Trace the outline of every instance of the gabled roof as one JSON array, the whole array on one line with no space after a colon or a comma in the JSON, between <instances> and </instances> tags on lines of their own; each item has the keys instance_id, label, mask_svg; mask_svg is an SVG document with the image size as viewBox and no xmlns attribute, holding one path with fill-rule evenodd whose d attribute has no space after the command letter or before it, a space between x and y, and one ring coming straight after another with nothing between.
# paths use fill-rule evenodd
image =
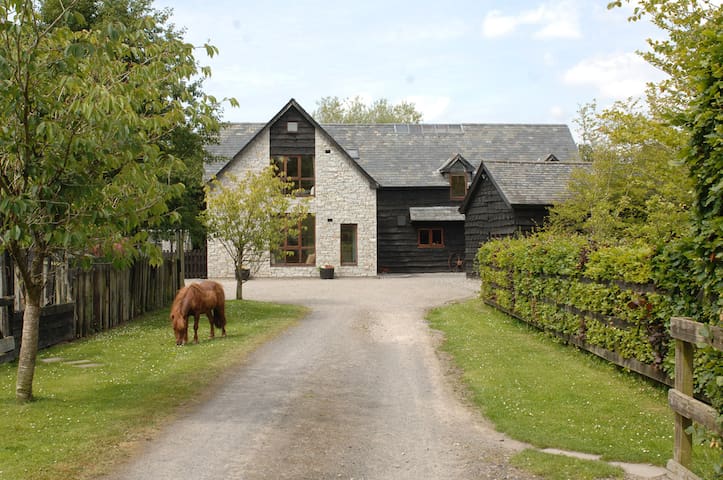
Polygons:
<instances>
[{"instance_id":1,"label":"gabled roof","mask_svg":"<svg viewBox=\"0 0 723 480\"><path fill-rule=\"evenodd\" d=\"M463 171L469 173L474 173L475 167L468 162L462 155L456 154L444 163L439 169L439 173L448 173L454 171Z\"/></svg>"},{"instance_id":2,"label":"gabled roof","mask_svg":"<svg viewBox=\"0 0 723 480\"><path fill-rule=\"evenodd\" d=\"M476 170L482 162L542 162L551 154L560 161L553 164L578 161L578 151L567 126L559 124L319 124L292 98L287 105L268 123L230 123L223 128L220 145L210 145L207 151L229 160L239 153L261 133L292 107L298 109L305 118L326 135L371 182L380 187L449 187L449 182L440 172L440 167L459 156ZM222 172L226 163L220 161L206 165L206 178Z\"/></svg>"},{"instance_id":3,"label":"gabled roof","mask_svg":"<svg viewBox=\"0 0 723 480\"><path fill-rule=\"evenodd\" d=\"M334 146L338 148L357 169L370 183L374 188L378 187L377 183L349 154L337 141L292 98L267 124L251 123L229 123L223 126L219 138L219 143L207 146L207 151L219 161L205 163L204 179L208 180L214 176L220 176L235 157L244 151L265 129L270 127L292 108L297 110L302 116L307 121L316 129L322 132Z\"/></svg>"},{"instance_id":4,"label":"gabled roof","mask_svg":"<svg viewBox=\"0 0 723 480\"><path fill-rule=\"evenodd\" d=\"M237 154L247 145L250 144L252 139L263 130L266 124L260 123L225 123L221 128L219 135L219 142L216 144L210 144L205 147L207 151L213 160L204 164L204 180L208 180L215 175Z\"/></svg>"},{"instance_id":5,"label":"gabled roof","mask_svg":"<svg viewBox=\"0 0 723 480\"><path fill-rule=\"evenodd\" d=\"M533 205L548 206L565 199L567 192L567 186L572 170L579 168L589 168L590 163L576 162L550 162L546 161L526 162L490 162L484 161L477 173L465 199L459 209L460 212L465 213L480 186L484 181L488 180L496 187L506 204L511 207L516 206Z\"/></svg>"}]
</instances>

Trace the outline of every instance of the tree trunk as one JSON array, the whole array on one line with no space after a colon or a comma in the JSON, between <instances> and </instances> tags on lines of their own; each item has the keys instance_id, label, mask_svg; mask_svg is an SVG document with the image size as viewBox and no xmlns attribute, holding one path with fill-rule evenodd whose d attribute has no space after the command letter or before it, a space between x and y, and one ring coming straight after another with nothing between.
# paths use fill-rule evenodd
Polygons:
<instances>
[{"instance_id":1,"label":"tree trunk","mask_svg":"<svg viewBox=\"0 0 723 480\"><path fill-rule=\"evenodd\" d=\"M243 295L242 293L243 289L242 268L239 266L235 268L235 276L237 284L236 287L236 298L237 300L241 300L243 299Z\"/></svg>"},{"instance_id":2,"label":"tree trunk","mask_svg":"<svg viewBox=\"0 0 723 480\"><path fill-rule=\"evenodd\" d=\"M26 291L26 300L23 318L23 323L21 345L18 361L17 379L16 388L16 401L23 403L33 400L32 392L32 388L38 348L39 332L40 306L41 288L24 288Z\"/></svg>"}]
</instances>

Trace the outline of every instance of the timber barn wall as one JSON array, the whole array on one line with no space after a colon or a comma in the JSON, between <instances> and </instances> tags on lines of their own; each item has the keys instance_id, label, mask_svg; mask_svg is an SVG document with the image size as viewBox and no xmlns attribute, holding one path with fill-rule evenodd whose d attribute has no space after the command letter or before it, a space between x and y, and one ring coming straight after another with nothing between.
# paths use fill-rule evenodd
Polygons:
<instances>
[{"instance_id":1,"label":"timber barn wall","mask_svg":"<svg viewBox=\"0 0 723 480\"><path fill-rule=\"evenodd\" d=\"M465 270L468 275L478 276L478 270L476 259L476 254L481 244L492 238L497 238L511 235L517 232L528 233L536 227L542 225L548 213L548 208L544 206L523 206L512 208L506 203L498 190L489 179L485 179L479 187L467 208L464 227L465 243Z\"/></svg>"},{"instance_id":2,"label":"timber barn wall","mask_svg":"<svg viewBox=\"0 0 723 480\"><path fill-rule=\"evenodd\" d=\"M381 188L377 192L378 269L383 273L412 273L449 271L449 257L453 254L464 254L464 222L410 222L409 207L459 206L460 202L449 200L449 187L442 188L407 188ZM417 228L439 227L444 229L444 248L418 248Z\"/></svg>"}]
</instances>

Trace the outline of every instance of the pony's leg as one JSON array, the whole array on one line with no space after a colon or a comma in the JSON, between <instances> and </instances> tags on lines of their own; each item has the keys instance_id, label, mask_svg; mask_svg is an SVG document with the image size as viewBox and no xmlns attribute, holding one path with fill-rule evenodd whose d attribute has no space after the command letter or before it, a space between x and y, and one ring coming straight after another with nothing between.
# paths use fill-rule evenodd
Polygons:
<instances>
[{"instance_id":1,"label":"pony's leg","mask_svg":"<svg viewBox=\"0 0 723 480\"><path fill-rule=\"evenodd\" d=\"M209 321L210 327L210 337L211 339L215 338L214 321L214 314L213 310L211 310L207 313L207 317Z\"/></svg>"},{"instance_id":2,"label":"pony's leg","mask_svg":"<svg viewBox=\"0 0 723 480\"><path fill-rule=\"evenodd\" d=\"M220 316L220 322L219 322L222 328L222 337L226 337L226 330L225 328L226 324L225 311L225 307L223 303L216 309L215 313L219 318Z\"/></svg>"},{"instance_id":3,"label":"pony's leg","mask_svg":"<svg viewBox=\"0 0 723 480\"><path fill-rule=\"evenodd\" d=\"M187 317L184 321L183 333L182 338L182 345L184 345L188 343L188 321Z\"/></svg>"},{"instance_id":4,"label":"pony's leg","mask_svg":"<svg viewBox=\"0 0 723 480\"><path fill-rule=\"evenodd\" d=\"M198 344L198 335L197 333L199 325L199 315L194 315L194 343Z\"/></svg>"}]
</instances>

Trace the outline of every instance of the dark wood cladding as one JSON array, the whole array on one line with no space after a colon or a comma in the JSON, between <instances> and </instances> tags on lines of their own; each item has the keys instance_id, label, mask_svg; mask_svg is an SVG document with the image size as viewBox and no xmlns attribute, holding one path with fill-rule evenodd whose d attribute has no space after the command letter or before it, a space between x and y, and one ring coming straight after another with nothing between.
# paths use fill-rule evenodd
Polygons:
<instances>
[{"instance_id":1,"label":"dark wood cladding","mask_svg":"<svg viewBox=\"0 0 723 480\"><path fill-rule=\"evenodd\" d=\"M402 273L443 272L450 271L449 260L451 255L464 255L464 222L410 222L409 207L459 206L460 202L449 200L449 187L422 189L418 188L410 189L397 188L379 189L377 194L378 266L380 273ZM444 248L418 248L417 228L442 228L444 232Z\"/></svg>"},{"instance_id":2,"label":"dark wood cladding","mask_svg":"<svg viewBox=\"0 0 723 480\"><path fill-rule=\"evenodd\" d=\"M547 207L538 205L520 206L512 208L506 204L499 192L489 180L484 180L468 206L465 218L465 271L470 275L478 275L476 260L476 254L481 244L493 238L498 238L511 235L517 232L528 233L542 225L549 212Z\"/></svg>"},{"instance_id":3,"label":"dark wood cladding","mask_svg":"<svg viewBox=\"0 0 723 480\"><path fill-rule=\"evenodd\" d=\"M270 126L270 152L271 156L280 155L315 155L315 130L313 125L305 119L299 111L294 108L289 108L275 123ZM298 126L298 131L294 133L288 132L287 128L288 122L297 122Z\"/></svg>"}]
</instances>

